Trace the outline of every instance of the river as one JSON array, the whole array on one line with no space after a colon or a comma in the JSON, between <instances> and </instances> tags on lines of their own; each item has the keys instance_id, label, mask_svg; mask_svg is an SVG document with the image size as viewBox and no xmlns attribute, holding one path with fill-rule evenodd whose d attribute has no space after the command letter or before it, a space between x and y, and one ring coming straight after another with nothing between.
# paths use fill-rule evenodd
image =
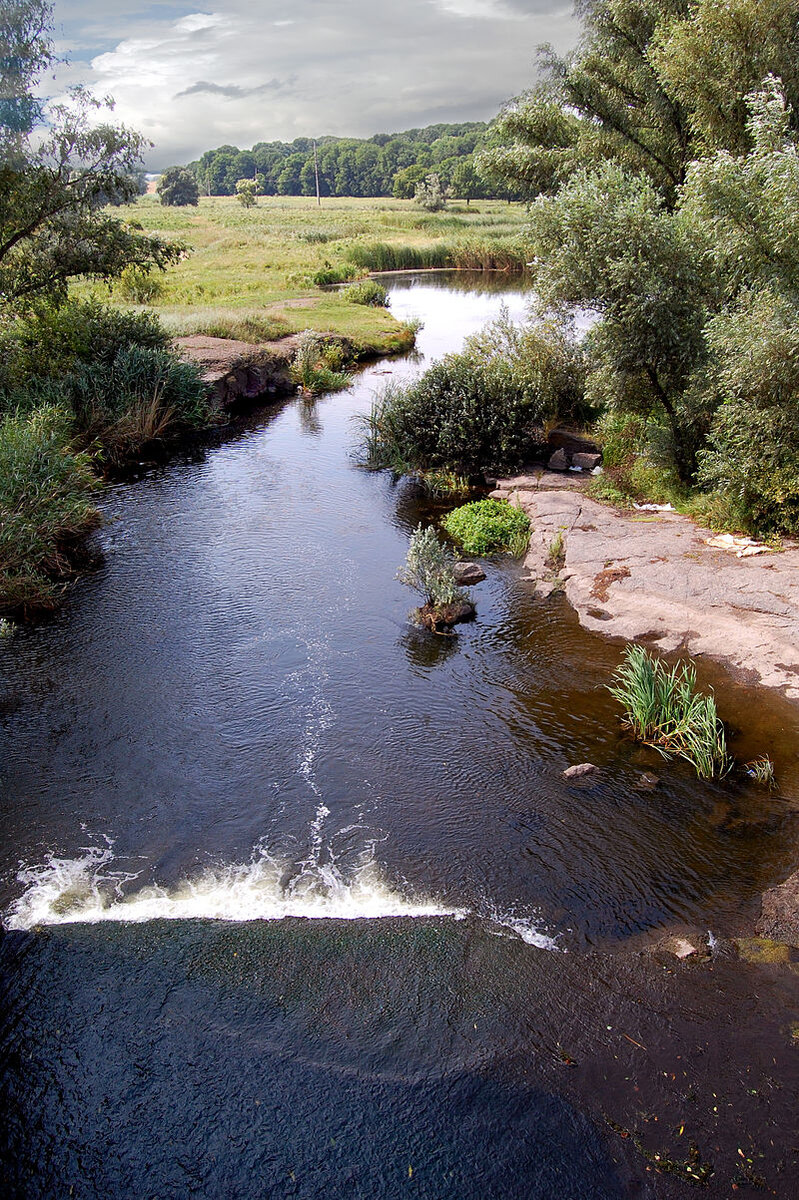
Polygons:
<instances>
[{"instance_id":1,"label":"river","mask_svg":"<svg viewBox=\"0 0 799 1200\"><path fill-rule=\"evenodd\" d=\"M584 633L563 599L536 600L517 563L497 558L474 593L478 618L451 638L432 638L407 624L414 597L395 580L414 526L437 515L414 485L357 466L358 420L379 388L453 349L505 306L517 320L526 308L524 291L445 275L391 278L392 312L424 319L416 356L369 366L345 393L265 407L105 491L104 566L81 581L55 619L2 642L0 664L5 1101L4 1166L8 1195L31 1197L454 1197L595 1198L686 1195L691 1173L656 1174L646 1149L715 1164L709 1187L724 1197L741 1171L764 1176L770 1188L799 1185L787 1121L799 1074L790 1032L791 967L748 967L721 950L707 963L676 971L646 949L664 930L689 924L711 930L719 944L753 915L760 891L787 875L798 851L791 806L736 784L707 785L624 739L606 686L621 647ZM707 666L724 716L742 726L740 744L795 764L799 725L793 708L739 687ZM565 782L563 768L589 759L601 769L586 782ZM635 788L642 769L662 776L656 793Z\"/></svg>"}]
</instances>

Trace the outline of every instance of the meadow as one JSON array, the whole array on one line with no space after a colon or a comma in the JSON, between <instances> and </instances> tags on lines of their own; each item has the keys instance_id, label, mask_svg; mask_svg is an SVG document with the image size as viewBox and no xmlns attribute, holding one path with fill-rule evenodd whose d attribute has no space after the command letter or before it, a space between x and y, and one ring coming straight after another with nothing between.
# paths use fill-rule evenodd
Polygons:
<instances>
[{"instance_id":1,"label":"meadow","mask_svg":"<svg viewBox=\"0 0 799 1200\"><path fill-rule=\"evenodd\" d=\"M166 328L176 335L200 333L254 340L267 340L308 328L347 336L362 354L391 352L397 337L398 323L385 308L347 303L340 291L318 285L362 277L370 270L439 267L522 269L525 259L523 236L526 206L493 201L454 205L439 213L425 213L411 201L387 199L323 199L321 208L312 197L260 197L256 206L247 209L234 197L201 197L198 207L166 207L152 194L119 211L121 217L184 242L189 252L179 264L144 281L128 277L112 289L111 302L127 305L138 299L145 300L153 282L157 293L147 300Z\"/></svg>"}]
</instances>

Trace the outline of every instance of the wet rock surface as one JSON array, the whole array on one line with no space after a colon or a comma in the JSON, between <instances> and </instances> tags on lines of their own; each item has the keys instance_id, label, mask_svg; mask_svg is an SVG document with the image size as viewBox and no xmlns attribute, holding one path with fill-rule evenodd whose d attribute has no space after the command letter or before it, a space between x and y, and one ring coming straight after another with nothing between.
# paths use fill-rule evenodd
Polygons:
<instances>
[{"instance_id":1,"label":"wet rock surface","mask_svg":"<svg viewBox=\"0 0 799 1200\"><path fill-rule=\"evenodd\" d=\"M761 913L756 926L757 933L764 938L784 942L792 946L799 947L799 870L793 874L781 885L765 892L762 898Z\"/></svg>"},{"instance_id":2,"label":"wet rock surface","mask_svg":"<svg viewBox=\"0 0 799 1200\"><path fill-rule=\"evenodd\" d=\"M745 558L705 544L712 534L679 513L620 511L592 500L583 494L589 480L576 475L553 475L546 471L498 480L494 494L520 506L531 518L533 530L525 567L543 594L553 589L552 543L559 535L563 543L563 564L557 580L586 629L623 639L642 641L661 651L683 650L692 655L707 655L738 671L747 681L782 690L788 699L799 701L799 542L786 543L783 551Z\"/></svg>"},{"instance_id":3,"label":"wet rock surface","mask_svg":"<svg viewBox=\"0 0 799 1200\"><path fill-rule=\"evenodd\" d=\"M458 623L471 620L476 614L475 604L465 600L445 605L434 605L426 604L416 611L416 619L420 625L434 632L440 632L449 628Z\"/></svg>"},{"instance_id":4,"label":"wet rock surface","mask_svg":"<svg viewBox=\"0 0 799 1200\"><path fill-rule=\"evenodd\" d=\"M469 562L457 562L455 565L455 579L458 586L472 586L485 580L487 576L485 572L477 563Z\"/></svg>"}]
</instances>

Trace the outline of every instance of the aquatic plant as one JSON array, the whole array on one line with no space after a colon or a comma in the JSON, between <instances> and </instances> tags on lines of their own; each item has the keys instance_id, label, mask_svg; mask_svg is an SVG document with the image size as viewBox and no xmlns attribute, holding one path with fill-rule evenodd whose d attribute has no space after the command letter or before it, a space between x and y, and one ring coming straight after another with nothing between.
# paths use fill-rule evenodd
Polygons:
<instances>
[{"instance_id":1,"label":"aquatic plant","mask_svg":"<svg viewBox=\"0 0 799 1200\"><path fill-rule=\"evenodd\" d=\"M745 764L745 769L748 776L758 783L771 788L776 785L774 763L766 756L762 756Z\"/></svg>"},{"instance_id":2,"label":"aquatic plant","mask_svg":"<svg viewBox=\"0 0 799 1200\"><path fill-rule=\"evenodd\" d=\"M397 577L402 583L418 592L426 603L436 607L451 604L465 599L465 595L457 586L455 575L455 558L451 549L440 541L433 527L423 528L420 524L411 536L405 564L397 573Z\"/></svg>"},{"instance_id":3,"label":"aquatic plant","mask_svg":"<svg viewBox=\"0 0 799 1200\"><path fill-rule=\"evenodd\" d=\"M300 335L297 350L290 366L291 379L305 392L314 395L326 392L340 390L347 387L351 381L350 375L337 368L341 366L342 356L340 345L326 343L324 339L312 330L306 330Z\"/></svg>"},{"instance_id":4,"label":"aquatic plant","mask_svg":"<svg viewBox=\"0 0 799 1200\"><path fill-rule=\"evenodd\" d=\"M468 503L454 510L445 517L442 524L446 531L459 542L467 553L481 555L502 551L508 552L514 557L520 557L528 550L531 522L525 513L503 500L487 498Z\"/></svg>"},{"instance_id":5,"label":"aquatic plant","mask_svg":"<svg viewBox=\"0 0 799 1200\"><path fill-rule=\"evenodd\" d=\"M624 707L624 722L637 739L657 749L665 758L680 757L692 764L700 778L707 779L723 776L730 769L731 761L727 751L724 727L718 716L714 697L696 692L696 672L693 663L682 663L670 668L663 661L652 656L639 644L627 647L624 661L617 669L608 690Z\"/></svg>"}]
</instances>

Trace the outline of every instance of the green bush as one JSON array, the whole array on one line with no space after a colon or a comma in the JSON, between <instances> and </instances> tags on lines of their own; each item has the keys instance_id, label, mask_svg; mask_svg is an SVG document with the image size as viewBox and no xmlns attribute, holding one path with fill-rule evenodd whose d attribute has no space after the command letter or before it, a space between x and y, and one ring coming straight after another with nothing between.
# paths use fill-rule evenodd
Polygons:
<instances>
[{"instance_id":1,"label":"green bush","mask_svg":"<svg viewBox=\"0 0 799 1200\"><path fill-rule=\"evenodd\" d=\"M554 322L516 329L505 314L480 334L468 341L464 352L447 356L428 369L417 381L405 386L389 385L377 399L365 424L364 459L371 468L388 467L400 473L444 469L469 477L485 469L504 471L519 467L543 439L544 423L579 412L582 401L582 363L580 347L569 338L567 328Z\"/></svg>"},{"instance_id":2,"label":"green bush","mask_svg":"<svg viewBox=\"0 0 799 1200\"><path fill-rule=\"evenodd\" d=\"M95 300L86 302L71 300L58 307L44 307L22 318L8 322L0 332L0 409L17 407L12 394L18 390L37 389L48 380L57 382L80 364L111 364L120 350L133 346L165 351L171 347L171 338L153 313L133 313L108 307Z\"/></svg>"},{"instance_id":3,"label":"green bush","mask_svg":"<svg viewBox=\"0 0 799 1200\"><path fill-rule=\"evenodd\" d=\"M199 428L208 424L212 417L212 409L199 367L178 358L173 352L139 345L132 345L119 349L111 362L82 363L62 381L61 394L73 413L75 428L86 436L98 439L112 459L121 460L148 442L163 436L175 427Z\"/></svg>"},{"instance_id":4,"label":"green bush","mask_svg":"<svg viewBox=\"0 0 799 1200\"><path fill-rule=\"evenodd\" d=\"M642 646L632 645L627 648L625 660L617 670L609 691L625 708L624 721L637 739L655 747L664 757L679 756L691 763L701 778L710 779L725 774L730 765L724 728L718 716L714 696L704 696L696 692L696 672L692 664L679 664L670 670L662 660L653 658Z\"/></svg>"},{"instance_id":5,"label":"green bush","mask_svg":"<svg viewBox=\"0 0 799 1200\"><path fill-rule=\"evenodd\" d=\"M389 307L389 300L386 288L374 280L365 280L348 287L344 294L346 300L351 303L367 306L380 307Z\"/></svg>"},{"instance_id":6,"label":"green bush","mask_svg":"<svg viewBox=\"0 0 799 1200\"><path fill-rule=\"evenodd\" d=\"M442 522L444 529L461 544L467 553L484 555L500 551L508 551L515 557L521 557L528 549L531 525L529 519L522 511L503 500L488 498L466 504L450 512Z\"/></svg>"},{"instance_id":7,"label":"green bush","mask_svg":"<svg viewBox=\"0 0 799 1200\"><path fill-rule=\"evenodd\" d=\"M709 449L700 456L700 481L721 493L743 529L758 534L799 533L799 325L794 301L769 289L746 296L736 309L711 321L707 338L716 363L713 378L720 403L711 429Z\"/></svg>"},{"instance_id":8,"label":"green bush","mask_svg":"<svg viewBox=\"0 0 799 1200\"><path fill-rule=\"evenodd\" d=\"M63 590L63 581L70 576L79 539L99 523L100 517L90 498L97 484L89 456L69 450L70 423L68 415L55 407L43 407L29 416L6 416L0 423L0 608L4 611L25 613L56 608Z\"/></svg>"},{"instance_id":9,"label":"green bush","mask_svg":"<svg viewBox=\"0 0 799 1200\"><path fill-rule=\"evenodd\" d=\"M163 281L152 272L136 266L128 266L121 274L116 290L123 299L139 305L149 304L160 297L163 292Z\"/></svg>"},{"instance_id":10,"label":"green bush","mask_svg":"<svg viewBox=\"0 0 799 1200\"><path fill-rule=\"evenodd\" d=\"M418 592L426 603L437 607L453 603L464 598L464 593L458 589L455 577L455 558L451 549L439 541L434 528L424 529L420 524L412 535L404 567L398 571L397 577L402 583Z\"/></svg>"}]
</instances>

